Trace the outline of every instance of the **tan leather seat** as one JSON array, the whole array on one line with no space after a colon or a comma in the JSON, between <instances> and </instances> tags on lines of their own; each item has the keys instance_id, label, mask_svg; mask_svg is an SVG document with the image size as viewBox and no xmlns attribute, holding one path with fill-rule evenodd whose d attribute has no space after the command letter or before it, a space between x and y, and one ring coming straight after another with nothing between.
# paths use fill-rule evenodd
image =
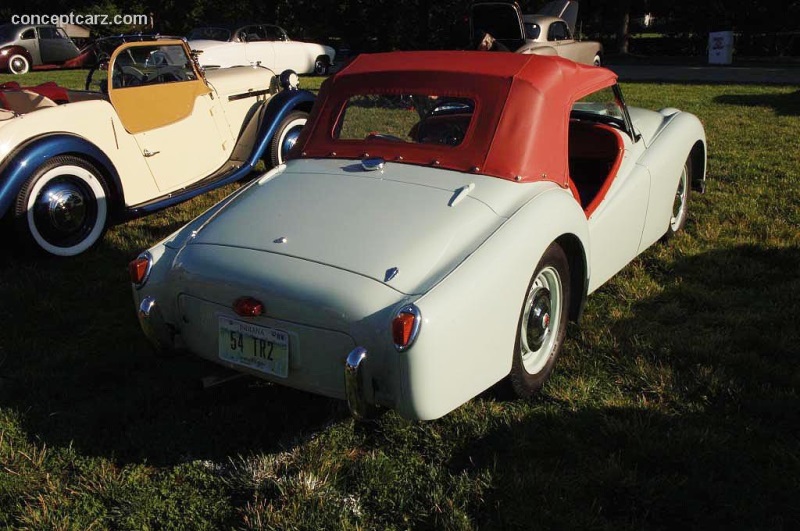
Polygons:
<instances>
[{"instance_id":1,"label":"tan leather seat","mask_svg":"<svg viewBox=\"0 0 800 531\"><path fill-rule=\"evenodd\" d=\"M13 111L19 114L25 114L42 108L55 107L57 104L51 99L31 91L25 90L12 90L8 91L3 91L0 97L0 101L6 109Z\"/></svg>"}]
</instances>

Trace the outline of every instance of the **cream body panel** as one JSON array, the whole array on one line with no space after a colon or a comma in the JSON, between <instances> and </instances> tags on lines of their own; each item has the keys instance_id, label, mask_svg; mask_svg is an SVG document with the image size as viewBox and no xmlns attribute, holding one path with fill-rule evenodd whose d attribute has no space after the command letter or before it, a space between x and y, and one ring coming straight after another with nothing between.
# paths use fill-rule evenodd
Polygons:
<instances>
[{"instance_id":1,"label":"cream body panel","mask_svg":"<svg viewBox=\"0 0 800 531\"><path fill-rule=\"evenodd\" d=\"M640 242L647 212L648 198L650 191L650 175L647 168L636 163L645 148L643 142L632 143L628 135L615 131L622 139L624 147L623 157L617 174L603 200L588 220L591 239L591 273L588 292L593 292L638 255Z\"/></svg>"},{"instance_id":2,"label":"cream body panel","mask_svg":"<svg viewBox=\"0 0 800 531\"><path fill-rule=\"evenodd\" d=\"M207 176L224 164L233 148L229 130L225 131L224 137L218 128L213 115L214 101L211 94L196 97L193 111L187 118L162 127L135 134L136 141L160 191L165 193Z\"/></svg>"},{"instance_id":3,"label":"cream body panel","mask_svg":"<svg viewBox=\"0 0 800 531\"><path fill-rule=\"evenodd\" d=\"M703 125L697 117L689 113L679 112L671 116L667 124L656 132L652 140L649 148L640 160L640 164L649 168L651 175L651 190L648 205L647 217L640 245L640 252L650 246L665 234L668 229L678 184L684 165L695 144L700 140L705 146L706 140ZM701 170L705 176L705 157Z\"/></svg>"},{"instance_id":4,"label":"cream body panel","mask_svg":"<svg viewBox=\"0 0 800 531\"><path fill-rule=\"evenodd\" d=\"M33 138L41 136L43 132L54 133L68 133L84 138L102 150L111 161L119 175L124 192L126 206L137 204L158 196L160 193L135 140L123 127L110 103L103 100L93 100L66 104L38 110L4 122L0 132L0 158L5 158L11 150Z\"/></svg>"},{"instance_id":5,"label":"cream body panel","mask_svg":"<svg viewBox=\"0 0 800 531\"><path fill-rule=\"evenodd\" d=\"M423 320L417 341L407 351L397 354L402 393L396 407L401 414L409 418L425 420L441 417L496 383L510 373L518 324L527 288L537 265L547 247L560 236L571 233L588 249L589 231L584 213L570 192L552 183L541 182L519 185L535 188L537 194L443 281L415 302L421 312ZM572 286L580 291L584 286Z\"/></svg>"}]
</instances>

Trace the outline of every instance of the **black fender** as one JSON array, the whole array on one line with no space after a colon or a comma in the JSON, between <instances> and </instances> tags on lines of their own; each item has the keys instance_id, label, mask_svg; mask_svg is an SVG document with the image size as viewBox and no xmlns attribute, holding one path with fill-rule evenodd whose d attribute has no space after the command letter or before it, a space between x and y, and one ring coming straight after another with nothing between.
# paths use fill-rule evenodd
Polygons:
<instances>
[{"instance_id":1,"label":"black fender","mask_svg":"<svg viewBox=\"0 0 800 531\"><path fill-rule=\"evenodd\" d=\"M37 170L44 163L52 157L63 155L76 155L89 161L101 171L109 186L113 195L113 205L124 204L122 188L118 172L111 161L100 148L84 138L79 136L65 133L57 133L34 138L18 147L10 153L0 167L0 217L4 216L15 200L22 186Z\"/></svg>"}]
</instances>

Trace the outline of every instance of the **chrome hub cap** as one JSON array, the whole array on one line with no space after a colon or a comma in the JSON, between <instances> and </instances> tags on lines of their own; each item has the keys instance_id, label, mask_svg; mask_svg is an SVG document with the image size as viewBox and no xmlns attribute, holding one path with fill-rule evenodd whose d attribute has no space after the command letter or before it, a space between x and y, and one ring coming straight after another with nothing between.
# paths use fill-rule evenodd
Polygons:
<instances>
[{"instance_id":1,"label":"chrome hub cap","mask_svg":"<svg viewBox=\"0 0 800 531\"><path fill-rule=\"evenodd\" d=\"M280 148L281 162L284 162L290 151L296 143L299 137L304 124L300 124L292 127L286 131L282 142Z\"/></svg>"},{"instance_id":2,"label":"chrome hub cap","mask_svg":"<svg viewBox=\"0 0 800 531\"><path fill-rule=\"evenodd\" d=\"M672 215L670 221L670 227L673 231L677 231L680 227L686 214L686 201L688 185L688 172L686 167L684 166L678 185L678 186L673 204Z\"/></svg>"},{"instance_id":3,"label":"chrome hub cap","mask_svg":"<svg viewBox=\"0 0 800 531\"><path fill-rule=\"evenodd\" d=\"M11 62L10 69L12 73L18 73L22 72L25 68L25 63L24 59L18 57L14 57Z\"/></svg>"},{"instance_id":4,"label":"chrome hub cap","mask_svg":"<svg viewBox=\"0 0 800 531\"><path fill-rule=\"evenodd\" d=\"M529 374L537 374L545 367L554 349L559 329L563 304L563 294L561 280L557 270L552 267L546 267L539 272L531 287L526 300L519 340L523 366Z\"/></svg>"},{"instance_id":5,"label":"chrome hub cap","mask_svg":"<svg viewBox=\"0 0 800 531\"><path fill-rule=\"evenodd\" d=\"M47 202L46 209L52 225L56 230L67 232L73 231L81 226L86 216L86 206L84 197L76 187L67 185L62 188L55 188L47 191L42 197L42 203Z\"/></svg>"},{"instance_id":6,"label":"chrome hub cap","mask_svg":"<svg viewBox=\"0 0 800 531\"><path fill-rule=\"evenodd\" d=\"M97 215L97 210L91 191L83 181L66 177L51 180L39 193L33 206L33 220L36 227L44 239L54 245L67 247L83 239L94 226Z\"/></svg>"}]
</instances>

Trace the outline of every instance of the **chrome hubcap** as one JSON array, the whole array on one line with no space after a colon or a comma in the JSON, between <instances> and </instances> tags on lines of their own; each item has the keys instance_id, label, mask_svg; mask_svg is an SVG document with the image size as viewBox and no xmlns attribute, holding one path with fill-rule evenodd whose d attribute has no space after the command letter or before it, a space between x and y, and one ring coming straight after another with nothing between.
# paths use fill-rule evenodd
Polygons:
<instances>
[{"instance_id":1,"label":"chrome hubcap","mask_svg":"<svg viewBox=\"0 0 800 531\"><path fill-rule=\"evenodd\" d=\"M550 313L550 292L545 288L541 288L535 292L528 318L526 326L527 340L528 347L531 349L538 349L543 345L547 335L550 333L550 324L551 320Z\"/></svg>"},{"instance_id":2,"label":"chrome hubcap","mask_svg":"<svg viewBox=\"0 0 800 531\"><path fill-rule=\"evenodd\" d=\"M280 151L281 158L281 162L284 162L290 151L296 143L300 135L303 125L297 125L292 127L286 132L282 142Z\"/></svg>"},{"instance_id":3,"label":"chrome hubcap","mask_svg":"<svg viewBox=\"0 0 800 531\"><path fill-rule=\"evenodd\" d=\"M685 208L688 180L688 173L685 166L681 175L673 204L672 215L670 222L671 229L674 231L678 230L685 214Z\"/></svg>"},{"instance_id":4,"label":"chrome hubcap","mask_svg":"<svg viewBox=\"0 0 800 531\"><path fill-rule=\"evenodd\" d=\"M97 214L95 203L91 201L92 195L86 184L81 181L64 177L50 181L41 191L33 206L33 216L35 225L45 239L55 245L69 246L83 238L86 232L92 229Z\"/></svg>"},{"instance_id":5,"label":"chrome hubcap","mask_svg":"<svg viewBox=\"0 0 800 531\"><path fill-rule=\"evenodd\" d=\"M23 59L18 58L14 58L11 63L11 67L10 70L15 73L21 72L24 68L25 67L25 63Z\"/></svg>"},{"instance_id":6,"label":"chrome hubcap","mask_svg":"<svg viewBox=\"0 0 800 531\"><path fill-rule=\"evenodd\" d=\"M522 362L526 371L531 374L537 374L543 369L550 357L555 345L560 326L562 303L562 286L560 277L556 269L552 267L547 267L540 271L533 283L526 299L525 307L520 334L520 342Z\"/></svg>"}]
</instances>

